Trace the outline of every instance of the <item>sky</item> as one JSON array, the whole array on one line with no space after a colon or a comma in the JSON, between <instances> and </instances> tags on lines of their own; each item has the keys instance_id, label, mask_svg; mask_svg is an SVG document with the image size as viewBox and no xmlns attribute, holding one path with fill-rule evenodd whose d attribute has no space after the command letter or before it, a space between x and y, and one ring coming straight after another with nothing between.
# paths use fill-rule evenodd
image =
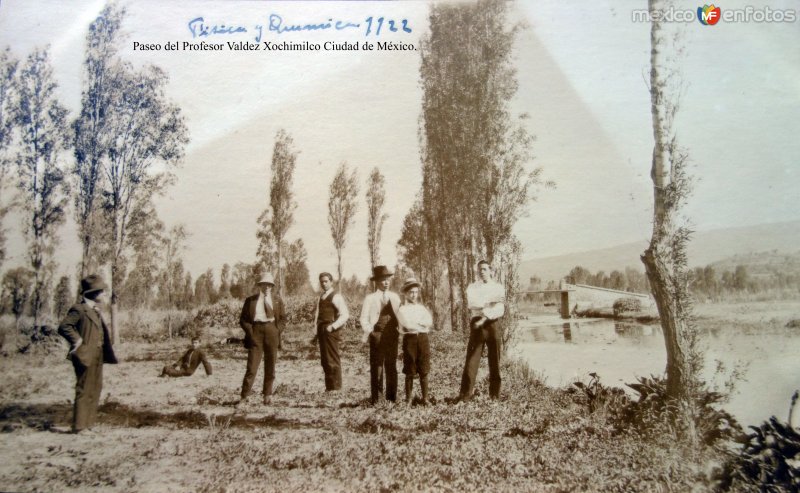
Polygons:
<instances>
[{"instance_id":1,"label":"sky","mask_svg":"<svg viewBox=\"0 0 800 493\"><path fill-rule=\"evenodd\" d=\"M339 31L264 33L264 40L302 42L389 40L418 45L427 28L428 2L222 2L210 1L129 1L120 55L136 65L154 63L169 73L168 97L181 107L191 137L175 183L157 203L158 214L168 227L182 222L191 234L184 262L195 277L210 267L218 273L223 263L253 262L257 246L255 221L268 204L269 168L275 135L281 127L291 134L299 153L293 187L298 205L288 239L303 238L308 251L310 272L336 271L336 258L327 222L327 189L338 165L344 161L358 170L361 185L360 204L343 257L345 276L367 277L370 265L366 242L365 183L370 170L377 166L386 177L388 221L384 225L381 260L394 265L402 222L421 183L418 124L420 120L419 51L381 51L257 52L165 50L166 42L194 42L187 22L201 16L208 24L243 25L249 32L206 37L205 42L253 41L256 25L268 26L270 14L279 14L285 23L318 23L332 19L364 24L366 18L407 19L412 31L365 37L363 28ZM532 166L542 166L545 179L557 182L554 189L541 190L515 229L525 248L524 259L609 247L650 237L652 189L649 176L652 141L649 94L646 83L649 60L649 23L633 22L632 10L647 7L644 1L590 1L564 2L532 0L515 5L508 24L526 23L514 47L519 89L511 105L515 114L526 113L528 129L536 136ZM681 143L690 150L695 189L686 211L696 229L702 230L798 219L800 139L796 139L800 107L800 23L723 23L708 27L694 20L682 27L685 52L679 60L686 88L676 125ZM49 45L61 100L74 117L79 109L85 33L104 1L3 1L0 5L0 45L9 45L20 59L36 47ZM62 229L59 261L72 274L80 252L72 221ZM19 217L9 216L3 224L10 234L9 265L24 258L25 247L19 232ZM729 1L721 8L797 9L797 1L750 3ZM159 51L134 51L133 42L162 44Z\"/></svg>"}]
</instances>

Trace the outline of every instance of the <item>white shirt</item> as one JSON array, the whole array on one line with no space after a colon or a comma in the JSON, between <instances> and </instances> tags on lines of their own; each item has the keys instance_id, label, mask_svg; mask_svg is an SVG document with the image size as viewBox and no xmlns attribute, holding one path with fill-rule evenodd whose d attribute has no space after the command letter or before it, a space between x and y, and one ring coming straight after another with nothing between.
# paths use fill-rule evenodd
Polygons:
<instances>
[{"instance_id":1,"label":"white shirt","mask_svg":"<svg viewBox=\"0 0 800 493\"><path fill-rule=\"evenodd\" d=\"M363 303L360 319L361 326L364 333L365 337L369 335L369 333L373 331L375 323L379 320L381 310L385 306L384 297L386 298L386 302L391 304L394 312L397 317L399 322L400 318L398 314L401 301L398 294L388 290L384 292L377 289L377 291L366 296Z\"/></svg>"},{"instance_id":2,"label":"white shirt","mask_svg":"<svg viewBox=\"0 0 800 493\"><path fill-rule=\"evenodd\" d=\"M401 333L428 333L433 326L433 321L431 313L421 304L417 303L405 303L399 308L398 318L402 320Z\"/></svg>"},{"instance_id":3,"label":"white shirt","mask_svg":"<svg viewBox=\"0 0 800 493\"><path fill-rule=\"evenodd\" d=\"M470 309L472 316L483 316L490 320L494 320L503 316L505 312L504 300L505 298L505 292L503 286L492 280L484 282L480 280L468 285L467 292L468 308Z\"/></svg>"},{"instance_id":4,"label":"white shirt","mask_svg":"<svg viewBox=\"0 0 800 493\"><path fill-rule=\"evenodd\" d=\"M271 292L266 295L266 301L265 298L265 294L259 290L259 296L256 304L256 308L254 318L254 322L267 322L274 321L274 317L269 319L266 314L265 301L272 309L273 303Z\"/></svg>"},{"instance_id":5,"label":"white shirt","mask_svg":"<svg viewBox=\"0 0 800 493\"><path fill-rule=\"evenodd\" d=\"M343 296L339 293L335 293L331 301L339 313L338 318L331 324L334 330L337 330L345 325L349 317L349 312ZM314 328L316 329L319 312L319 304L322 299L328 297L333 290L332 288L320 295L320 296L317 300L314 318Z\"/></svg>"}]
</instances>

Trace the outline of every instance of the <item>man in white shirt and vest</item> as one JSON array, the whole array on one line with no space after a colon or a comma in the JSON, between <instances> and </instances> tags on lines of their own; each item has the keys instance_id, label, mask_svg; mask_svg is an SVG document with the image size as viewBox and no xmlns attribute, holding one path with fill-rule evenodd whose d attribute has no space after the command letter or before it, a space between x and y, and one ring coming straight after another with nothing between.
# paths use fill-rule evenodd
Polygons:
<instances>
[{"instance_id":1,"label":"man in white shirt and vest","mask_svg":"<svg viewBox=\"0 0 800 493\"><path fill-rule=\"evenodd\" d=\"M245 331L244 345L248 350L247 368L243 381L241 392L241 402L245 402L249 397L262 357L264 358L263 404L270 404L275 374L275 366L280 338L284 323L284 313L283 304L279 296L271 291L274 286L274 279L271 273L265 273L257 283L259 292L245 300L240 317L240 326Z\"/></svg>"},{"instance_id":2,"label":"man in white shirt and vest","mask_svg":"<svg viewBox=\"0 0 800 493\"><path fill-rule=\"evenodd\" d=\"M486 260L481 260L477 265L479 276L479 280L469 285L467 289L467 295L468 307L471 313L470 328L470 333L459 396L459 401L469 401L472 397L484 343L487 347L489 367L490 395L491 399L498 399L501 387L500 364L500 358L502 350L502 329L499 319L505 314L505 292L503 286L491 279L491 267Z\"/></svg>"},{"instance_id":3,"label":"man in white shirt and vest","mask_svg":"<svg viewBox=\"0 0 800 493\"><path fill-rule=\"evenodd\" d=\"M333 276L326 271L318 275L322 293L318 299L316 312L314 317L317 339L319 344L321 365L323 369L326 391L341 391L342 383L341 360L340 354L341 332L349 317L349 312L344 299L340 293L336 293L333 288Z\"/></svg>"},{"instance_id":4,"label":"man in white shirt and vest","mask_svg":"<svg viewBox=\"0 0 800 493\"><path fill-rule=\"evenodd\" d=\"M383 386L383 376L385 372L386 380L385 399L392 402L396 401L397 387L397 368L398 344L399 338L397 314L401 303L399 295L389 290L390 281L393 274L385 265L374 266L371 280L377 283L377 290L373 293L367 295L363 303L360 321L363 332L362 342L368 342L370 351L370 376L371 402L374 404L378 402Z\"/></svg>"}]
</instances>

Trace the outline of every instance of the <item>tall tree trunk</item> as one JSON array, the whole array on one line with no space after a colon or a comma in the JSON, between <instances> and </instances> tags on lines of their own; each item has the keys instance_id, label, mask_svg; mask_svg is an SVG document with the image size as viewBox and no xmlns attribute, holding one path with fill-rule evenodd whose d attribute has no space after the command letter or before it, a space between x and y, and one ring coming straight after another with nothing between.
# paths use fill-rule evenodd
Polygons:
<instances>
[{"instance_id":1,"label":"tall tree trunk","mask_svg":"<svg viewBox=\"0 0 800 493\"><path fill-rule=\"evenodd\" d=\"M675 188L681 184L675 182L678 159L672 123L678 95L674 93L668 93L668 79L676 75L675 69L664 65L661 53L666 37L661 31L664 27L654 15L651 22L651 61L650 79L651 113L654 141L651 169L654 197L653 231L648 248L641 257L658 310L666 348L667 393L678 405L677 424L681 433L693 440L697 438L692 416L693 396L696 384L694 347L691 335L689 305L681 286L681 266L677 254L685 240L676 237L675 223L679 210L679 203ZM670 4L661 0L649 0L648 4L651 14L663 10Z\"/></svg>"},{"instance_id":2,"label":"tall tree trunk","mask_svg":"<svg viewBox=\"0 0 800 493\"><path fill-rule=\"evenodd\" d=\"M110 329L112 333L112 338L114 345L119 344L119 331L117 330L118 320L118 308L117 304L118 298L117 294L118 272L117 260L114 258L111 270L111 277L110 314Z\"/></svg>"},{"instance_id":3,"label":"tall tree trunk","mask_svg":"<svg viewBox=\"0 0 800 493\"><path fill-rule=\"evenodd\" d=\"M283 298L283 281L281 265L282 251L281 245L282 243L282 238L277 238L277 271L278 293L279 297Z\"/></svg>"},{"instance_id":4,"label":"tall tree trunk","mask_svg":"<svg viewBox=\"0 0 800 493\"><path fill-rule=\"evenodd\" d=\"M337 249L337 263L338 289L341 290L342 270L341 249Z\"/></svg>"}]
</instances>

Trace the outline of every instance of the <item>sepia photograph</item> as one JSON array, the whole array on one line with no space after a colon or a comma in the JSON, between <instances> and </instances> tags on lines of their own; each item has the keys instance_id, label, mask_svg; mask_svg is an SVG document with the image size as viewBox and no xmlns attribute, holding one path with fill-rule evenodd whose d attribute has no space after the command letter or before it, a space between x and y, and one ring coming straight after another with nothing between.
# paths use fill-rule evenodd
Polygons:
<instances>
[{"instance_id":1,"label":"sepia photograph","mask_svg":"<svg viewBox=\"0 0 800 493\"><path fill-rule=\"evenodd\" d=\"M360 1L174 0L0 0L0 492L440 492L499 491L561 492L794 492L800 489L800 4L797 0L732 0L717 4L656 0L458 0Z\"/></svg>"}]
</instances>

